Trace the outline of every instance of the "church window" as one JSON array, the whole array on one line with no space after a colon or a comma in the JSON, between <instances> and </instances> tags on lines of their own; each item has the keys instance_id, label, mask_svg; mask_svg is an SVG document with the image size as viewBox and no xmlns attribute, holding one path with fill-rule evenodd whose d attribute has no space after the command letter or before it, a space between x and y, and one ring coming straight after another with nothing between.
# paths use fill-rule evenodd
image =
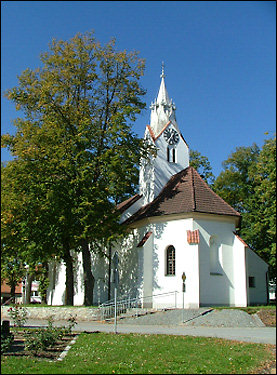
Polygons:
<instances>
[{"instance_id":1,"label":"church window","mask_svg":"<svg viewBox=\"0 0 277 375\"><path fill-rule=\"evenodd\" d=\"M167 161L172 163L176 163L176 152L175 148L173 148L167 147Z\"/></svg>"},{"instance_id":2,"label":"church window","mask_svg":"<svg viewBox=\"0 0 277 375\"><path fill-rule=\"evenodd\" d=\"M210 257L210 274L215 275L222 274L221 270L220 259L220 254L221 248L217 236L214 235L210 237L209 245Z\"/></svg>"},{"instance_id":3,"label":"church window","mask_svg":"<svg viewBox=\"0 0 277 375\"><path fill-rule=\"evenodd\" d=\"M175 275L175 250L174 246L171 245L167 248L166 253L166 275Z\"/></svg>"}]
</instances>

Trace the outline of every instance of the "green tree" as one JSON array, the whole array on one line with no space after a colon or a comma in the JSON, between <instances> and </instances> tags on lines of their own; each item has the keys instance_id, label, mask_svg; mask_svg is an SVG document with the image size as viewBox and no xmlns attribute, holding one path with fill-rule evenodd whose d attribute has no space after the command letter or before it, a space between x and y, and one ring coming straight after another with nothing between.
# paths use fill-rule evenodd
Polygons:
<instances>
[{"instance_id":1,"label":"green tree","mask_svg":"<svg viewBox=\"0 0 277 375\"><path fill-rule=\"evenodd\" d=\"M13 257L3 257L1 253L1 281L5 281L5 282L10 288L11 301L15 304L15 294L16 288L22 280L25 275L25 270L24 265L20 259L18 259L16 254L13 255Z\"/></svg>"},{"instance_id":2,"label":"green tree","mask_svg":"<svg viewBox=\"0 0 277 375\"><path fill-rule=\"evenodd\" d=\"M209 185L213 185L215 177L214 176L212 172L212 168L209 161L207 157L200 154L200 152L194 150L190 150L190 165L196 169L197 171L201 176Z\"/></svg>"},{"instance_id":3,"label":"green tree","mask_svg":"<svg viewBox=\"0 0 277 375\"><path fill-rule=\"evenodd\" d=\"M248 228L244 230L244 235L245 237L261 257L269 264L269 278L276 280L276 137L274 138L265 140L265 142L261 150L257 163L254 164L250 171L250 175L254 182L254 194L250 197L252 210L248 216Z\"/></svg>"},{"instance_id":4,"label":"green tree","mask_svg":"<svg viewBox=\"0 0 277 375\"><path fill-rule=\"evenodd\" d=\"M276 258L275 256L276 246L276 143L276 138L266 140L261 150L256 144L248 147L238 147L223 164L224 170L215 181L213 188L217 194L238 211L242 214L242 221L240 234L250 247L269 264L269 274L270 278L275 277Z\"/></svg>"},{"instance_id":5,"label":"green tree","mask_svg":"<svg viewBox=\"0 0 277 375\"><path fill-rule=\"evenodd\" d=\"M145 92L138 84L144 70L144 61L138 57L138 52L115 51L115 39L103 46L95 40L93 33L78 34L69 41L53 41L48 52L41 55L42 68L32 71L28 69L19 76L19 86L7 91L6 96L16 104L16 108L24 111L25 119L18 119L13 123L17 128L16 136L6 135L2 137L2 145L8 147L17 160L16 167L20 169L22 179L28 181L25 186L21 186L22 195L26 197L24 206L30 217L31 223L24 222L28 240L41 249L48 247L47 254L53 253L65 261L66 267L66 288L67 304L73 304L73 266L71 250L82 250L85 278L85 304L91 305L94 280L90 265L90 250L104 252L108 244L124 234L124 228L118 224L118 213L115 209L115 203L127 193L132 194L136 184L138 173L136 168L142 156L147 156L149 149L132 131L132 122L145 106L141 99Z\"/></svg>"},{"instance_id":6,"label":"green tree","mask_svg":"<svg viewBox=\"0 0 277 375\"><path fill-rule=\"evenodd\" d=\"M213 188L216 193L234 208L242 214L250 211L251 207L249 200L249 197L254 193L254 181L253 176L249 173L252 166L257 163L260 151L259 147L255 143L251 146L247 147L237 147L235 152L232 153L227 160L222 163L224 169L215 180Z\"/></svg>"}]
</instances>

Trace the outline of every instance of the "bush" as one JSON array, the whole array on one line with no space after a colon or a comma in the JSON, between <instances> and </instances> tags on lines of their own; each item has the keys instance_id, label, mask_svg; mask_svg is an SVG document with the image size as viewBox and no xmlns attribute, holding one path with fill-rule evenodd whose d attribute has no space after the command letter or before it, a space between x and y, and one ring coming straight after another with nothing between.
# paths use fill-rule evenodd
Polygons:
<instances>
[{"instance_id":1,"label":"bush","mask_svg":"<svg viewBox=\"0 0 277 375\"><path fill-rule=\"evenodd\" d=\"M10 333L6 335L5 335L1 333L1 354L2 354L11 350L13 342L14 342L14 335Z\"/></svg>"},{"instance_id":2,"label":"bush","mask_svg":"<svg viewBox=\"0 0 277 375\"><path fill-rule=\"evenodd\" d=\"M25 323L27 320L27 311L25 308L18 305L15 305L15 306L8 309L8 314L13 321L14 322L14 326L22 327Z\"/></svg>"},{"instance_id":3,"label":"bush","mask_svg":"<svg viewBox=\"0 0 277 375\"><path fill-rule=\"evenodd\" d=\"M25 342L25 350L29 350L35 355L44 350L55 345L57 341L67 334L71 333L72 329L76 323L76 318L72 317L68 319L69 325L61 327L53 327L53 319L51 316L48 320L47 328L42 328L33 332L24 332Z\"/></svg>"}]
</instances>

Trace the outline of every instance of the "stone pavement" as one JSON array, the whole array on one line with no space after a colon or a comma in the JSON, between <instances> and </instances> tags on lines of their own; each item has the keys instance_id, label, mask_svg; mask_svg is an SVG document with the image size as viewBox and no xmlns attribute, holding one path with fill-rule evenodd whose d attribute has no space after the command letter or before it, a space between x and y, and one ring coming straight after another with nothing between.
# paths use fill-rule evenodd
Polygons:
<instances>
[{"instance_id":1,"label":"stone pavement","mask_svg":"<svg viewBox=\"0 0 277 375\"><path fill-rule=\"evenodd\" d=\"M218 327L196 326L186 326L182 323L177 325L154 325L146 324L148 325L134 324L114 324L114 322L106 323L93 321L89 322L80 322L74 327L73 331L86 332L131 333L150 334L162 334L190 336L194 336L211 337L248 342L268 344L276 345L276 327ZM43 326L47 326L47 320L29 320L25 327ZM67 325L67 321L55 321L54 325L58 326Z\"/></svg>"}]
</instances>

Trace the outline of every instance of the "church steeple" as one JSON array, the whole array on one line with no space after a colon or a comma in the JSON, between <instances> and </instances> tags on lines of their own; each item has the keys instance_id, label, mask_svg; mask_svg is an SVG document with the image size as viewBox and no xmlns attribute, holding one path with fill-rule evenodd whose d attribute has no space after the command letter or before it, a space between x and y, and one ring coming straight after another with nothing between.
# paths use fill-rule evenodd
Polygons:
<instances>
[{"instance_id":1,"label":"church steeple","mask_svg":"<svg viewBox=\"0 0 277 375\"><path fill-rule=\"evenodd\" d=\"M162 65L161 82L157 97L150 107L151 111L151 124L146 126L144 138L150 143L155 144L157 152L148 159L142 159L140 167L139 186L140 184L140 193L143 197L143 205L147 204L155 199L172 176L189 166L189 150L176 122L175 113L176 108L173 102L169 97L166 87L165 82L164 64Z\"/></svg>"},{"instance_id":2,"label":"church steeple","mask_svg":"<svg viewBox=\"0 0 277 375\"><path fill-rule=\"evenodd\" d=\"M155 136L157 136L162 130L166 124L170 121L177 131L179 130L176 120L175 113L176 108L174 102L169 97L166 87L165 82L164 63L162 63L162 68L161 81L159 90L157 98L151 103L150 110L151 108L150 126Z\"/></svg>"}]
</instances>

